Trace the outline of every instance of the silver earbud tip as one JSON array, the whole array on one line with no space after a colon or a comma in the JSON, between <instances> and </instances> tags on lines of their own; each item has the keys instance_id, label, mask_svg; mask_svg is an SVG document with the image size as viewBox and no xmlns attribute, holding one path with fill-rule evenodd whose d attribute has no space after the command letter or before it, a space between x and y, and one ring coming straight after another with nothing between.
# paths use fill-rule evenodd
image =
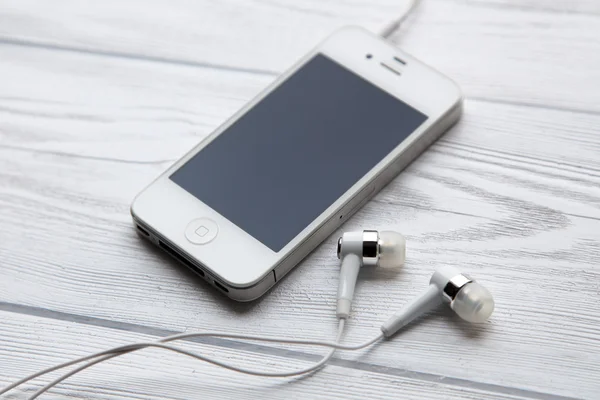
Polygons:
<instances>
[{"instance_id":1,"label":"silver earbud tip","mask_svg":"<svg viewBox=\"0 0 600 400\"><path fill-rule=\"evenodd\" d=\"M476 282L470 282L460 289L451 304L451 308L463 319L472 323L480 323L484 322L490 317L493 312L495 305L492 295L486 288Z\"/></svg>"},{"instance_id":2,"label":"silver earbud tip","mask_svg":"<svg viewBox=\"0 0 600 400\"><path fill-rule=\"evenodd\" d=\"M399 268L405 263L406 247L406 242L404 236L394 231L383 231L379 233L379 255L378 266L382 268Z\"/></svg>"}]
</instances>

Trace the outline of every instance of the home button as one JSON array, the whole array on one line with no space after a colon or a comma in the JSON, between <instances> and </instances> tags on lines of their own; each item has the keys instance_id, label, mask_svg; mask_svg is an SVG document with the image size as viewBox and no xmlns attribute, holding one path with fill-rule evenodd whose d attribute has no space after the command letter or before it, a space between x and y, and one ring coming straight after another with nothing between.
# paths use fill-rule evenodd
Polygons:
<instances>
[{"instance_id":1,"label":"home button","mask_svg":"<svg viewBox=\"0 0 600 400\"><path fill-rule=\"evenodd\" d=\"M209 219L205 218L201 218L193 220L189 223L185 230L185 235L188 241L195 244L205 244L210 242L217 236L218 232L218 225L213 221Z\"/></svg>"}]
</instances>

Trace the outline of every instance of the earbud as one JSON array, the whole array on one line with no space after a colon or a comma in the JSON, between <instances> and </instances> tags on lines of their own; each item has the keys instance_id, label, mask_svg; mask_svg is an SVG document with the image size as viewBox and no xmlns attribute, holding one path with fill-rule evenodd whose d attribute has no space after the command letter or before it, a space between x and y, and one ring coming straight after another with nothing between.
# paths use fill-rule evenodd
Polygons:
<instances>
[{"instance_id":1,"label":"earbud","mask_svg":"<svg viewBox=\"0 0 600 400\"><path fill-rule=\"evenodd\" d=\"M381 329L385 337L390 337L417 317L431 310L442 303L446 303L463 319L472 323L480 323L486 321L494 311L494 301L490 292L481 285L463 274L454 267L442 267L435 272L431 278L429 288L422 295L415 299L394 315L383 324Z\"/></svg>"},{"instance_id":2,"label":"earbud","mask_svg":"<svg viewBox=\"0 0 600 400\"><path fill-rule=\"evenodd\" d=\"M361 266L376 266L382 268L398 268L403 265L405 258L405 239L401 234L391 231L385 231L379 232L371 230L356 232L346 232L338 239L337 254L342 261L338 291L337 308L337 318L348 318L354 293L358 273Z\"/></svg>"}]
</instances>

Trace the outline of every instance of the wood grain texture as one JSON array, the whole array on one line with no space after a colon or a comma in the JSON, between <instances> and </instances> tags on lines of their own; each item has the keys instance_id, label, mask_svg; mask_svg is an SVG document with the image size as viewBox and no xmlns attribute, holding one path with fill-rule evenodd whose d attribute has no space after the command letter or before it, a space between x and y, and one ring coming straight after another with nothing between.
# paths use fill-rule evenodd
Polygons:
<instances>
[{"instance_id":1,"label":"wood grain texture","mask_svg":"<svg viewBox=\"0 0 600 400\"><path fill-rule=\"evenodd\" d=\"M5 41L116 56L135 57L193 65L249 70L262 74L272 74L284 69L337 27L346 24L358 24L378 32L392 16L403 11L403 3L389 0L373 2L331 2L311 1L295 7L273 2L246 1L200 2L155 0L149 8L141 0L126 2L111 0L91 3L72 0L49 3L38 0L4 0L5 7L0 8L0 37ZM583 13L567 13L510 7L498 7L488 3L438 0L425 0L420 3L414 14L392 39L409 52L455 79L469 97L600 112L600 89L590 90L590 85L600 81L600 42L598 38L599 15ZM132 14L144 10L135 23L118 15ZM567 4L586 4L580 1ZM30 12L34 8L40 12Z\"/></svg>"},{"instance_id":2,"label":"wood grain texture","mask_svg":"<svg viewBox=\"0 0 600 400\"><path fill-rule=\"evenodd\" d=\"M409 399L446 399L475 400L490 396L503 400L527 399L516 393L497 394L480 388L457 387L450 382L427 382L409 377L390 376L384 371L372 371L347 368L353 356L345 351L329 366L315 374L296 380L270 379L246 376L240 379L240 375L179 355L156 349L148 349L95 366L68 380L50 393L46 398L63 399L81 398L94 399L185 399L197 398L210 399L232 398L241 399L330 399L334 398L355 399L386 399L399 397ZM4 322L3 331L12 337L0 347L0 358L3 367L0 371L0 386L8 383L17 376L22 377L34 371L94 352L132 342L151 341L156 338L148 335L115 331L111 329L85 326L79 324L10 313L0 312ZM283 357L266 356L253 352L196 343L185 342L180 346L192 351L250 368L272 371L302 368L309 361L298 361ZM50 380L46 377L6 395L6 399L24 399ZM36 334L22 333L34 330L42 324L46 329ZM86 342L85 347L73 345L83 338Z\"/></svg>"},{"instance_id":3,"label":"wood grain texture","mask_svg":"<svg viewBox=\"0 0 600 400\"><path fill-rule=\"evenodd\" d=\"M549 12L506 7L500 8L484 4L459 1L423 1L411 21L393 35L392 39L404 49L418 58L443 71L458 82L467 97L559 108L598 112L600 70L594 66L600 56L600 42L598 38L599 15Z\"/></svg>"},{"instance_id":4,"label":"wood grain texture","mask_svg":"<svg viewBox=\"0 0 600 400\"><path fill-rule=\"evenodd\" d=\"M297 336L319 338L333 335L333 305L338 266L332 237L262 301L249 305L233 305L136 237L127 212L132 197L146 184L270 79L257 80L255 74L167 65L130 60L113 61L97 56L7 47L2 50L2 75L8 77L0 107L2 206L0 210L3 275L0 291L5 302L35 306L73 314L173 330L222 329L243 332L250 325L266 335L286 334L288 326L297 326ZM383 319L422 288L435 265L452 264L482 277L498 298L498 309L492 324L473 333L443 312L440 320L431 319L364 358L370 363L445 377L568 396L576 389L579 396L591 398L598 388L599 333L589 328L599 321L594 307L598 300L598 222L600 218L600 162L597 157L600 139L595 132L600 116L561 112L468 100L463 121L362 210L344 229L368 227L399 229L408 235L411 255L404 272L396 276L364 273L350 330L352 338L369 338ZM458 370L452 361L465 352L475 355ZM33 82L18 78L24 75L35 77ZM86 94L101 86L93 97Z\"/></svg>"},{"instance_id":5,"label":"wood grain texture","mask_svg":"<svg viewBox=\"0 0 600 400\"><path fill-rule=\"evenodd\" d=\"M480 278L496 297L497 309L491 322L473 329L443 310L356 360L345 352L335 366L309 378L283 385L239 376L166 356L167 376L145 356L99 368L60 390L60 398L195 398L199 392L213 398L334 398L338 397L375 398L385 393L404 398L596 398L600 390L600 314L597 307L600 296L600 116L598 112L598 18L584 13L561 13L457 2L426 1L394 39L411 52L458 79L468 97L462 121L345 225L343 230L369 228L402 230L409 239L409 261L399 275L364 270L347 336L352 341L370 338L385 318L422 289L436 265L452 264ZM335 327L333 312L338 268L332 236L260 302L235 305L136 237L127 211L133 195L271 81L288 60L321 38L334 20L344 24L354 18L383 21L399 6L302 2L293 7L274 3L175 3L148 3L133 25L124 8L138 5L56 3L50 11L42 2L0 2L0 77L0 308L4 323L0 327L0 379L5 383L37 368L32 360L17 358L22 354L35 354L45 365L86 352L77 342L99 349L146 335L155 336L175 331L214 329L288 336L292 326L296 337L331 338ZM290 366L315 355L308 348L294 354L274 345L251 349L252 357L235 342L218 348L220 354L258 365L270 364L269 353ZM192 24L193 16L193 10L204 10L203 24ZM562 59L567 50L579 62L567 66ZM211 378L205 381L196 380L193 368ZM298 26L311 27L306 36L297 36ZM231 45L245 58L231 57ZM190 51L194 44L209 53Z\"/></svg>"},{"instance_id":6,"label":"wood grain texture","mask_svg":"<svg viewBox=\"0 0 600 400\"><path fill-rule=\"evenodd\" d=\"M593 0L581 0L564 2L562 1L535 0L470 0L470 2L476 2L488 5L491 7L507 7L529 11L531 10L556 12L561 13L596 14L600 14L600 2Z\"/></svg>"},{"instance_id":7,"label":"wood grain texture","mask_svg":"<svg viewBox=\"0 0 600 400\"><path fill-rule=\"evenodd\" d=\"M23 42L114 54L144 57L182 62L249 70L259 73L271 73L285 69L325 37L343 25L360 25L377 32L405 9L407 1L386 0L349 2L341 0L328 1L306 0L295 5L285 2L265 0L227 0L223 1L155 0L149 5L144 0L127 1L83 2L75 0L64 0L51 4L34 0L3 0L0 18L3 22L0 27L0 37ZM135 18L124 17L135 14Z\"/></svg>"}]
</instances>

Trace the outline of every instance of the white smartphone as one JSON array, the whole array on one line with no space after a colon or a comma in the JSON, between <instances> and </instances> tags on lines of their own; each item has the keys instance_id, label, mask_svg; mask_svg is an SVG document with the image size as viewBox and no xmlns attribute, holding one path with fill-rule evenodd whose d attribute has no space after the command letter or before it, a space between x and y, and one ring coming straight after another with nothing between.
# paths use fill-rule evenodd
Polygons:
<instances>
[{"instance_id":1,"label":"white smartphone","mask_svg":"<svg viewBox=\"0 0 600 400\"><path fill-rule=\"evenodd\" d=\"M375 35L359 28L350 27L339 30L324 41L141 192L132 203L131 213L140 233L235 300L249 301L262 295L286 274L455 122L461 114L462 98L459 88L451 80Z\"/></svg>"}]
</instances>

